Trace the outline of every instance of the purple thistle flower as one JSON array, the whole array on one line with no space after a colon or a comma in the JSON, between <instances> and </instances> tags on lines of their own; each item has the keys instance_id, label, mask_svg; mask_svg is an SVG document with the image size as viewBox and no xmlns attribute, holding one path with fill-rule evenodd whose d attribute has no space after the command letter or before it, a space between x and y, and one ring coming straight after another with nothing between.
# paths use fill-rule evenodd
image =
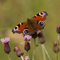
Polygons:
<instances>
[{"instance_id":1,"label":"purple thistle flower","mask_svg":"<svg viewBox=\"0 0 60 60\"><path fill-rule=\"evenodd\" d=\"M32 36L28 35L26 35L24 36L25 42L24 49L27 51L31 50L30 49L30 43L29 42Z\"/></svg>"},{"instance_id":2,"label":"purple thistle flower","mask_svg":"<svg viewBox=\"0 0 60 60\"><path fill-rule=\"evenodd\" d=\"M9 44L10 38L9 37L5 37L5 40L3 37L1 40L2 43L4 43L4 48L5 54L6 52L8 55L11 50Z\"/></svg>"},{"instance_id":3,"label":"purple thistle flower","mask_svg":"<svg viewBox=\"0 0 60 60\"><path fill-rule=\"evenodd\" d=\"M24 38L25 40L26 38L29 42L32 37L33 36L28 35L25 35Z\"/></svg>"},{"instance_id":4,"label":"purple thistle flower","mask_svg":"<svg viewBox=\"0 0 60 60\"><path fill-rule=\"evenodd\" d=\"M10 39L9 37L5 37L5 39L3 38L1 38L1 42L3 43L7 43L11 40Z\"/></svg>"},{"instance_id":5,"label":"purple thistle flower","mask_svg":"<svg viewBox=\"0 0 60 60\"><path fill-rule=\"evenodd\" d=\"M30 49L30 44L28 40L26 39L25 38L25 42L24 49L27 51L31 50Z\"/></svg>"},{"instance_id":6,"label":"purple thistle flower","mask_svg":"<svg viewBox=\"0 0 60 60\"><path fill-rule=\"evenodd\" d=\"M26 56L24 60L29 60L28 56Z\"/></svg>"}]
</instances>

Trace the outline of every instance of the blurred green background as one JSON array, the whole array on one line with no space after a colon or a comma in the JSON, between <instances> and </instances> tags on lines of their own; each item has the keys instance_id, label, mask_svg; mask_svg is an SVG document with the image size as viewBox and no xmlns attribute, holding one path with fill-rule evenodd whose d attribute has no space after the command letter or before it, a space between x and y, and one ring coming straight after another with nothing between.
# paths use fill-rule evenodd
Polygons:
<instances>
[{"instance_id":1,"label":"blurred green background","mask_svg":"<svg viewBox=\"0 0 60 60\"><path fill-rule=\"evenodd\" d=\"M20 60L22 59L17 57L15 52L14 51L14 46L19 46L22 51L24 51L24 58L26 55L26 51L24 49L24 44L21 45L20 43L24 41L24 39L22 34L16 34L18 33L14 34L12 33L12 29L18 24L27 20L27 18L31 18L36 14L40 12L45 11L49 14L48 15L45 21L46 25L43 31L45 38L46 39L45 46L52 60L56 60L56 55L53 51L53 42L57 40L58 35L56 31L57 24L58 26L60 23L60 0L0 0L0 40L1 38L10 37L10 42L9 42L11 49L11 51L9 55L10 55L11 59L12 60ZM42 50L40 44L36 49L35 56L35 60L43 60ZM0 60L8 60L7 55L4 51L4 43L3 45L0 41ZM30 59L32 59L32 55L34 44L33 46L34 43L32 38L31 40L31 48L29 52ZM49 60L48 57L47 60ZM60 60L60 58L58 59ZM60 53L59 54L60 56Z\"/></svg>"}]
</instances>

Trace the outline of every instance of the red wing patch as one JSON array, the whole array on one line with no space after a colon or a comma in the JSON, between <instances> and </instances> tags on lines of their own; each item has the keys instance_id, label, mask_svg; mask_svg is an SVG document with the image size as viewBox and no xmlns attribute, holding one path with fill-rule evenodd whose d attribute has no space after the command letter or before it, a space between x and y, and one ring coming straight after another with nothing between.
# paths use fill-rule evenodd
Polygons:
<instances>
[{"instance_id":1,"label":"red wing patch","mask_svg":"<svg viewBox=\"0 0 60 60\"><path fill-rule=\"evenodd\" d=\"M26 22L25 22L18 24L12 31L13 33L18 32L18 33L22 33L26 26Z\"/></svg>"},{"instance_id":2,"label":"red wing patch","mask_svg":"<svg viewBox=\"0 0 60 60\"><path fill-rule=\"evenodd\" d=\"M37 14L31 19L33 20L40 21L44 21L45 20L47 15L49 15L45 12L42 12Z\"/></svg>"}]
</instances>

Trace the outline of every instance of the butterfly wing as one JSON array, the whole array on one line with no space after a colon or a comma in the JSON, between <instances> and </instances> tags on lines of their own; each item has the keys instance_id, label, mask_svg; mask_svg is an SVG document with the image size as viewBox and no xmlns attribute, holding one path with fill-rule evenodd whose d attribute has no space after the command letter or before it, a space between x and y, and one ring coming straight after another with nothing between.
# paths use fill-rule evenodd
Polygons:
<instances>
[{"instance_id":1,"label":"butterfly wing","mask_svg":"<svg viewBox=\"0 0 60 60\"><path fill-rule=\"evenodd\" d=\"M12 30L13 33L17 32L20 33L25 33L25 34L29 33L33 33L38 30L43 28L45 25L45 23L43 22L46 18L47 14L46 12L42 12L37 14L31 19L27 19L27 22L24 22L19 24L13 29Z\"/></svg>"},{"instance_id":2,"label":"butterfly wing","mask_svg":"<svg viewBox=\"0 0 60 60\"><path fill-rule=\"evenodd\" d=\"M45 20L47 15L48 15L47 12L42 12L37 14L31 19L33 20L40 21L44 21Z\"/></svg>"},{"instance_id":3,"label":"butterfly wing","mask_svg":"<svg viewBox=\"0 0 60 60\"><path fill-rule=\"evenodd\" d=\"M46 24L42 21L36 21L28 19L26 20L28 20L25 28L23 32L25 34L32 34L38 30L43 29L45 25Z\"/></svg>"},{"instance_id":4,"label":"butterfly wing","mask_svg":"<svg viewBox=\"0 0 60 60\"><path fill-rule=\"evenodd\" d=\"M19 24L13 29L12 30L13 33L17 32L18 33L22 33L26 26L26 22L24 22Z\"/></svg>"}]
</instances>

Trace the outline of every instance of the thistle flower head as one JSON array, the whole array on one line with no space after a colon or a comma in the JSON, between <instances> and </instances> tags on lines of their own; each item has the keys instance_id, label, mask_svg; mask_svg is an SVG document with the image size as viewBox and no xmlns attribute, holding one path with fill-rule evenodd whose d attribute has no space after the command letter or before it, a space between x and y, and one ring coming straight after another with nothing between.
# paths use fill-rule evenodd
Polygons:
<instances>
[{"instance_id":1,"label":"thistle flower head","mask_svg":"<svg viewBox=\"0 0 60 60\"><path fill-rule=\"evenodd\" d=\"M3 38L1 38L1 42L3 43L7 43L11 40L10 39L9 37L5 37L5 39Z\"/></svg>"},{"instance_id":2,"label":"thistle flower head","mask_svg":"<svg viewBox=\"0 0 60 60\"><path fill-rule=\"evenodd\" d=\"M30 49L30 44L28 40L26 39L25 38L25 42L24 49L27 51L31 50Z\"/></svg>"},{"instance_id":3,"label":"thistle flower head","mask_svg":"<svg viewBox=\"0 0 60 60\"><path fill-rule=\"evenodd\" d=\"M25 39L27 39L28 41L33 37L29 35L25 35L24 38Z\"/></svg>"},{"instance_id":4,"label":"thistle flower head","mask_svg":"<svg viewBox=\"0 0 60 60\"><path fill-rule=\"evenodd\" d=\"M6 39L2 38L1 41L3 44L4 42L4 49L5 53L9 54L10 50L11 51L8 41L9 43L10 39L9 37L4 38Z\"/></svg>"}]
</instances>

